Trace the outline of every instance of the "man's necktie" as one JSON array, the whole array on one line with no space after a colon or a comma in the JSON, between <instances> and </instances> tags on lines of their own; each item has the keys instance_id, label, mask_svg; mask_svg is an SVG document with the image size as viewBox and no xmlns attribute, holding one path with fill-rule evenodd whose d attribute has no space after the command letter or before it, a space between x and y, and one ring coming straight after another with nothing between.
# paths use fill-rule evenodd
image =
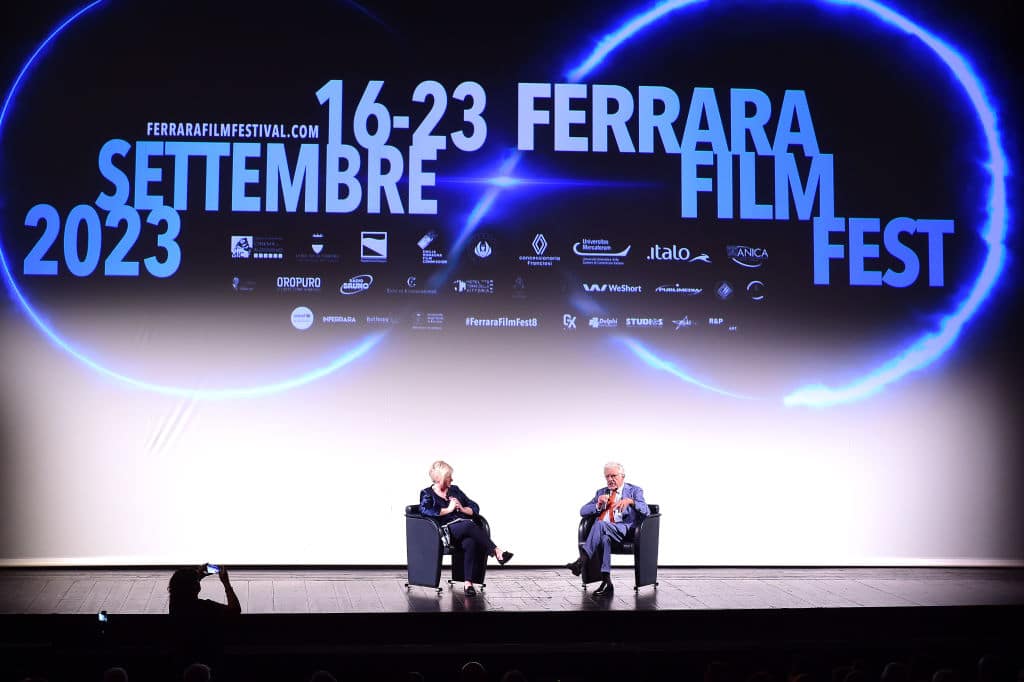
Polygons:
<instances>
[{"instance_id":1,"label":"man's necktie","mask_svg":"<svg viewBox=\"0 0 1024 682\"><path fill-rule=\"evenodd\" d=\"M616 490L610 490L608 503L606 509L600 517L601 520L605 520L612 523L613 517L613 506L615 502Z\"/></svg>"}]
</instances>

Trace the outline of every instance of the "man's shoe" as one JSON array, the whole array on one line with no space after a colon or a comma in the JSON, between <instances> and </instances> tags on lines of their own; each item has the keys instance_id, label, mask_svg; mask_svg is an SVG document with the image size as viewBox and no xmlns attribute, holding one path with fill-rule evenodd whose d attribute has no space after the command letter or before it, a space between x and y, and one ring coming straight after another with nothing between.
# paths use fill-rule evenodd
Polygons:
<instances>
[{"instance_id":1,"label":"man's shoe","mask_svg":"<svg viewBox=\"0 0 1024 682\"><path fill-rule=\"evenodd\" d=\"M583 566L583 562L582 558L578 558L574 561L569 563L564 566L571 571L574 576L580 576L582 572Z\"/></svg>"},{"instance_id":2,"label":"man's shoe","mask_svg":"<svg viewBox=\"0 0 1024 682\"><path fill-rule=\"evenodd\" d=\"M596 597L609 597L613 596L614 590L612 583L609 581L602 581L599 587L594 591L593 595Z\"/></svg>"},{"instance_id":3,"label":"man's shoe","mask_svg":"<svg viewBox=\"0 0 1024 682\"><path fill-rule=\"evenodd\" d=\"M497 559L499 564L500 565L504 565L515 555L511 552L503 551L501 557Z\"/></svg>"},{"instance_id":4,"label":"man's shoe","mask_svg":"<svg viewBox=\"0 0 1024 682\"><path fill-rule=\"evenodd\" d=\"M464 588L465 594L468 596L475 596L477 593L474 586L470 585Z\"/></svg>"}]
</instances>

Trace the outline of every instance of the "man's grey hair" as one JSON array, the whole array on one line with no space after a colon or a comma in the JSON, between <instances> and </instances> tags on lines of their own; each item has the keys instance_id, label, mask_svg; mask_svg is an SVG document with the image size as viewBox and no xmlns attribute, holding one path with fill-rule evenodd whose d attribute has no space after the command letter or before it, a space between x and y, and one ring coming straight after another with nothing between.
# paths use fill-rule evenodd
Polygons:
<instances>
[{"instance_id":1,"label":"man's grey hair","mask_svg":"<svg viewBox=\"0 0 1024 682\"><path fill-rule=\"evenodd\" d=\"M612 461L611 462L607 462L604 466L605 469L612 468L618 469L619 473L624 476L625 470L624 472L624 467L621 463Z\"/></svg>"}]
</instances>

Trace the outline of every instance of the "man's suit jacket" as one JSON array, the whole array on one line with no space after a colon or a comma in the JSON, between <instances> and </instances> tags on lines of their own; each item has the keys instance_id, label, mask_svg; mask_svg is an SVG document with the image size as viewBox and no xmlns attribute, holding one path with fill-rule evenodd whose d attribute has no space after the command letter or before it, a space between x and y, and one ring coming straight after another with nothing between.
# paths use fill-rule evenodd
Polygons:
<instances>
[{"instance_id":1,"label":"man's suit jacket","mask_svg":"<svg viewBox=\"0 0 1024 682\"><path fill-rule=\"evenodd\" d=\"M622 523L630 529L639 521L638 516L649 516L649 510L644 498L642 488L625 482L616 497L616 501L625 498L634 499L634 504L623 510ZM583 506L580 511L581 516L587 516L596 515L600 513L597 507L597 501L599 496L610 493L609 489L605 487L597 490L592 500Z\"/></svg>"}]
</instances>

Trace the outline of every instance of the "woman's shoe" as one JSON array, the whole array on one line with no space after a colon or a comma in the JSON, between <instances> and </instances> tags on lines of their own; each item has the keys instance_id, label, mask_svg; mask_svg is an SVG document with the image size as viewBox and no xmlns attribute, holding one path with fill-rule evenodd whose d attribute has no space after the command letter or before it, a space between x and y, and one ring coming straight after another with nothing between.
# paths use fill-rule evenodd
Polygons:
<instances>
[{"instance_id":1,"label":"woman's shoe","mask_svg":"<svg viewBox=\"0 0 1024 682\"><path fill-rule=\"evenodd\" d=\"M474 586L472 585L467 585L469 586L465 586L464 590L466 595L469 596L474 596L477 594Z\"/></svg>"},{"instance_id":2,"label":"woman's shoe","mask_svg":"<svg viewBox=\"0 0 1024 682\"><path fill-rule=\"evenodd\" d=\"M501 556L497 558L499 565L505 565L514 555L512 552L504 551Z\"/></svg>"}]
</instances>

